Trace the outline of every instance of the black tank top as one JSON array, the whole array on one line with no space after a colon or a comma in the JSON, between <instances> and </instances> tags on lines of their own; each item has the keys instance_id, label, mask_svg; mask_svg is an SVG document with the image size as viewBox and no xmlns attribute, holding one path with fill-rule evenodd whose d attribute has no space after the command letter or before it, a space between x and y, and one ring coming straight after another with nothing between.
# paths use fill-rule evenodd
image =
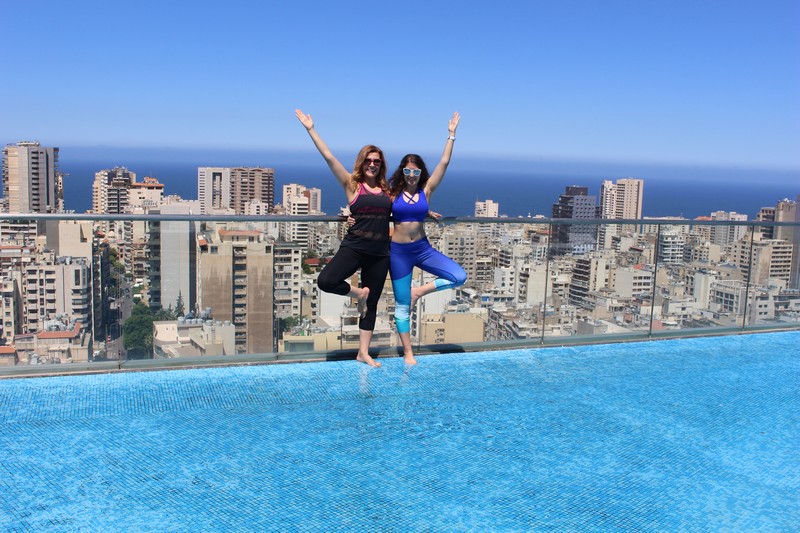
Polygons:
<instances>
[{"instance_id":1,"label":"black tank top","mask_svg":"<svg viewBox=\"0 0 800 533\"><path fill-rule=\"evenodd\" d=\"M390 243L389 230L389 220L391 212L391 200L385 192L375 193L371 192L361 183L356 196L350 205L351 216L355 219L355 223L349 230L342 242L342 246L346 246L362 252L377 255L388 255Z\"/></svg>"}]
</instances>

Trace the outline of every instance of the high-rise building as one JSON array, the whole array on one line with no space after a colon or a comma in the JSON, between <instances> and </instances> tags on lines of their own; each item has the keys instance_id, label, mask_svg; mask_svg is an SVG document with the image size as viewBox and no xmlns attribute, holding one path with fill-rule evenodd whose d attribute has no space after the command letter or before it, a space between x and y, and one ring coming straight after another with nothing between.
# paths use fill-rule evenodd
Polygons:
<instances>
[{"instance_id":1,"label":"high-rise building","mask_svg":"<svg viewBox=\"0 0 800 533\"><path fill-rule=\"evenodd\" d=\"M710 227L710 242L722 246L731 245L742 239L749 228L745 225L715 225ZM719 211L711 213L711 219L717 221L723 221L740 222L749 220L747 215L734 212Z\"/></svg>"},{"instance_id":2,"label":"high-rise building","mask_svg":"<svg viewBox=\"0 0 800 533\"><path fill-rule=\"evenodd\" d=\"M65 318L71 322L81 322L81 329L88 330L91 326L92 281L91 262L86 257L57 257L53 250L37 250L31 247L17 246L6 246L0 266L0 279L13 283L4 288L5 292L16 293L19 297L19 303L14 311L18 318L12 327L17 329L13 333L35 333L45 328L46 321Z\"/></svg>"},{"instance_id":3,"label":"high-rise building","mask_svg":"<svg viewBox=\"0 0 800 533\"><path fill-rule=\"evenodd\" d=\"M499 216L499 204L489 199L482 201L476 201L475 203L474 216L482 218L495 218ZM499 233L501 229L498 224L479 224L477 227L477 233L480 235L485 235L492 236L495 230Z\"/></svg>"},{"instance_id":4,"label":"high-rise building","mask_svg":"<svg viewBox=\"0 0 800 533\"><path fill-rule=\"evenodd\" d=\"M762 226L760 230L762 240L776 239L783 240L793 245L791 271L789 283L790 288L800 288L800 231L790 226ZM800 210L796 207L800 201L800 194L797 200L783 199L777 203L775 207L762 207L757 217L758 221L777 222L800 222Z\"/></svg>"},{"instance_id":5,"label":"high-rise building","mask_svg":"<svg viewBox=\"0 0 800 533\"><path fill-rule=\"evenodd\" d=\"M745 277L751 284L764 286L779 281L788 285L790 281L793 250L793 243L780 239L761 239L759 233L755 233L752 243L749 238L741 240L733 245L733 256L734 262L740 269Z\"/></svg>"},{"instance_id":6,"label":"high-rise building","mask_svg":"<svg viewBox=\"0 0 800 533\"><path fill-rule=\"evenodd\" d=\"M201 214L206 214L223 211L232 208L231 201L231 187L230 168L216 167L198 167L198 200L200 204L200 210Z\"/></svg>"},{"instance_id":7,"label":"high-rise building","mask_svg":"<svg viewBox=\"0 0 800 533\"><path fill-rule=\"evenodd\" d=\"M302 303L302 258L304 247L298 243L277 243L273 246L274 260L274 281L273 285L274 299L274 308L275 316L279 318L300 317L302 313L301 307Z\"/></svg>"},{"instance_id":8,"label":"high-rise building","mask_svg":"<svg viewBox=\"0 0 800 533\"><path fill-rule=\"evenodd\" d=\"M267 353L276 351L273 335L275 313L273 268L274 260L273 246L265 241L261 232L255 230L231 229L221 227L211 228L199 238L199 304L202 309L209 309L215 320L230 321L235 327L235 344L237 353Z\"/></svg>"},{"instance_id":9,"label":"high-rise building","mask_svg":"<svg viewBox=\"0 0 800 533\"><path fill-rule=\"evenodd\" d=\"M38 141L24 141L7 145L2 149L2 185L3 189L2 210L9 213L53 213L63 211L63 183L58 173L58 148L42 147Z\"/></svg>"},{"instance_id":10,"label":"high-rise building","mask_svg":"<svg viewBox=\"0 0 800 533\"><path fill-rule=\"evenodd\" d=\"M130 186L136 182L136 174L121 166L117 166L112 169L105 169L95 173L92 191L92 211L97 214L121 214L129 212L130 202ZM120 259L127 263L128 255L127 244L130 240L131 225L129 221L119 220L100 220L100 226L105 234L111 236L120 253Z\"/></svg>"},{"instance_id":11,"label":"high-rise building","mask_svg":"<svg viewBox=\"0 0 800 533\"><path fill-rule=\"evenodd\" d=\"M793 244L793 251L791 271L790 288L796 289L800 289L800 228L796 227L780 227L776 229L776 238L785 240ZM786 199L779 202L776 208L776 221L780 221L800 223L800 209L797 208L800 203L800 194L798 194L795 201Z\"/></svg>"},{"instance_id":12,"label":"high-rise building","mask_svg":"<svg viewBox=\"0 0 800 533\"><path fill-rule=\"evenodd\" d=\"M145 177L143 182L137 182L131 183L129 191L129 203L130 207L135 208L149 209L161 205L164 197L164 184L160 183L156 178L150 177Z\"/></svg>"},{"instance_id":13,"label":"high-rise building","mask_svg":"<svg viewBox=\"0 0 800 533\"><path fill-rule=\"evenodd\" d=\"M314 188L310 189L298 184L288 184L283 186L282 195L282 207L286 215L302 216L312 214L320 214L321 196L321 190ZM309 236L309 222L288 222L281 224L280 233L281 239L287 242L292 242L304 246L308 246Z\"/></svg>"},{"instance_id":14,"label":"high-rise building","mask_svg":"<svg viewBox=\"0 0 800 533\"><path fill-rule=\"evenodd\" d=\"M275 199L275 170L272 168L252 167L237 167L231 169L231 177L232 187L231 187L233 207L237 215L244 214L247 205L252 199L257 199L270 206L274 205Z\"/></svg>"},{"instance_id":15,"label":"high-rise building","mask_svg":"<svg viewBox=\"0 0 800 533\"><path fill-rule=\"evenodd\" d=\"M495 218L499 216L499 204L489 199L483 201L475 201L474 217L486 217Z\"/></svg>"},{"instance_id":16,"label":"high-rise building","mask_svg":"<svg viewBox=\"0 0 800 533\"><path fill-rule=\"evenodd\" d=\"M784 199L776 203L774 219L775 222L797 222L798 213L797 202L789 199ZM774 230L774 238L784 240L792 243L796 232L796 228L788 226L776 226Z\"/></svg>"},{"instance_id":17,"label":"high-rise building","mask_svg":"<svg viewBox=\"0 0 800 533\"><path fill-rule=\"evenodd\" d=\"M642 219L643 180L639 179L626 178L617 180L615 184L609 180L604 180L601 185L600 204L600 218L607 219ZM635 232L635 225L604 225L600 227L599 243L602 248L609 248L611 236Z\"/></svg>"},{"instance_id":18,"label":"high-rise building","mask_svg":"<svg viewBox=\"0 0 800 533\"><path fill-rule=\"evenodd\" d=\"M555 224L552 242L553 252L557 254L572 253L581 254L592 250L596 247L597 233L597 226L593 224ZM599 210L596 197L588 195L588 187L582 186L567 186L564 194L560 195L557 203L552 205L552 219L567 219L576 220L597 218Z\"/></svg>"},{"instance_id":19,"label":"high-rise building","mask_svg":"<svg viewBox=\"0 0 800 533\"><path fill-rule=\"evenodd\" d=\"M129 195L128 190L131 184L136 183L136 174L124 167L118 166L111 169L105 169L95 173L95 179L93 183L92 206L93 212L97 214L122 214L128 206L128 201Z\"/></svg>"},{"instance_id":20,"label":"high-rise building","mask_svg":"<svg viewBox=\"0 0 800 533\"><path fill-rule=\"evenodd\" d=\"M175 221L161 220L150 222L147 244L149 288L149 307L155 311L164 308L178 309L180 301L186 313L195 310L197 302L197 228L200 223L193 221ZM168 201L149 213L156 215L187 215L198 212L197 201L187 201L168 198Z\"/></svg>"},{"instance_id":21,"label":"high-rise building","mask_svg":"<svg viewBox=\"0 0 800 533\"><path fill-rule=\"evenodd\" d=\"M684 250L686 243L685 237L678 229L673 226L668 225L663 227L661 232L658 235L658 262L661 264L681 264L684 260Z\"/></svg>"},{"instance_id":22,"label":"high-rise building","mask_svg":"<svg viewBox=\"0 0 800 533\"><path fill-rule=\"evenodd\" d=\"M476 244L477 240L477 236L476 229L471 226L456 225L458 226L448 226L442 234L436 246L437 249L463 267L467 274L467 279L466 286L475 287L476 279L476 265L478 257ZM491 259L488 266L491 270Z\"/></svg>"},{"instance_id":23,"label":"high-rise building","mask_svg":"<svg viewBox=\"0 0 800 533\"><path fill-rule=\"evenodd\" d=\"M570 304L586 308L592 308L593 304L589 294L609 286L609 275L613 262L610 256L602 251L596 251L584 256L576 258L572 273L572 277L569 288L568 296Z\"/></svg>"},{"instance_id":24,"label":"high-rise building","mask_svg":"<svg viewBox=\"0 0 800 533\"><path fill-rule=\"evenodd\" d=\"M319 188L309 188L303 193L309 198L309 214L321 215L325 213L322 210L322 202L321 198L322 192Z\"/></svg>"},{"instance_id":25,"label":"high-rise building","mask_svg":"<svg viewBox=\"0 0 800 533\"><path fill-rule=\"evenodd\" d=\"M766 222L771 222L775 221L775 207L762 207L757 215L756 220ZM762 226L760 229L762 238L766 239L770 239L774 238L774 226Z\"/></svg>"},{"instance_id":26,"label":"high-rise building","mask_svg":"<svg viewBox=\"0 0 800 533\"><path fill-rule=\"evenodd\" d=\"M231 212L237 215L242 215L246 213L248 204L253 200L259 200L269 206L274 205L275 195L275 172L274 168L254 167L198 167L198 199L200 203L201 214L208 214L216 212Z\"/></svg>"},{"instance_id":27,"label":"high-rise building","mask_svg":"<svg viewBox=\"0 0 800 533\"><path fill-rule=\"evenodd\" d=\"M23 315L21 289L22 281L22 272L18 272L8 273L0 277L0 316L3 326L0 330L0 337L5 345L12 346L14 343L14 337L22 331Z\"/></svg>"},{"instance_id":28,"label":"high-rise building","mask_svg":"<svg viewBox=\"0 0 800 533\"><path fill-rule=\"evenodd\" d=\"M642 207L643 189L644 181L640 179L627 178L617 180L615 185L616 195L614 218L619 219L641 219L642 215Z\"/></svg>"}]
</instances>

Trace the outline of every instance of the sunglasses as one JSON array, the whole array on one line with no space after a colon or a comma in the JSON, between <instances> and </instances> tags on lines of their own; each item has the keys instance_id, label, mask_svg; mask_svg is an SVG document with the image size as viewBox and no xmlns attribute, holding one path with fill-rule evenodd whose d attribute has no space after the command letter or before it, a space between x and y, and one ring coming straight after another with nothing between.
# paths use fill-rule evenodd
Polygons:
<instances>
[{"instance_id":1,"label":"sunglasses","mask_svg":"<svg viewBox=\"0 0 800 533\"><path fill-rule=\"evenodd\" d=\"M421 169L414 169L404 168L402 173L406 176L410 176L412 175L418 178L421 174Z\"/></svg>"},{"instance_id":2,"label":"sunglasses","mask_svg":"<svg viewBox=\"0 0 800 533\"><path fill-rule=\"evenodd\" d=\"M375 159L371 158L365 158L364 163L365 164L369 166L374 165L379 167L382 162L382 160L378 158Z\"/></svg>"}]
</instances>

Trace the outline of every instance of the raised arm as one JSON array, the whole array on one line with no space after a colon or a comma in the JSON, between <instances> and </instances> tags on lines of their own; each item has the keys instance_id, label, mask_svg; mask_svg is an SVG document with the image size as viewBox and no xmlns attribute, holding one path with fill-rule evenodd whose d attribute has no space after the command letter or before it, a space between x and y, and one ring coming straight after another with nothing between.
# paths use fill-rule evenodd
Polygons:
<instances>
[{"instance_id":1,"label":"raised arm","mask_svg":"<svg viewBox=\"0 0 800 533\"><path fill-rule=\"evenodd\" d=\"M448 128L449 134L441 159L430 176L425 187L425 193L429 200L433 193L442 181L450 161L454 145L456 131L460 118L460 114L455 112L449 122Z\"/></svg>"},{"instance_id":2,"label":"raised arm","mask_svg":"<svg viewBox=\"0 0 800 533\"><path fill-rule=\"evenodd\" d=\"M351 175L345 168L333 155L329 148L316 131L314 127L314 123L311 116L304 113L299 109L295 109L295 113L299 121L303 124L316 147L325 160L334 175L345 190L349 197L351 186Z\"/></svg>"}]
</instances>

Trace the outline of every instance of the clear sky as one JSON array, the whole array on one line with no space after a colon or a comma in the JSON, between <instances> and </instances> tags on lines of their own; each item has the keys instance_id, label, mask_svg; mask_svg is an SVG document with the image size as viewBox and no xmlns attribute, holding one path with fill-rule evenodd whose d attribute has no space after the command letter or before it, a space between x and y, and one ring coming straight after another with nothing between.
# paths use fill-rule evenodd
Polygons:
<instances>
[{"instance_id":1,"label":"clear sky","mask_svg":"<svg viewBox=\"0 0 800 533\"><path fill-rule=\"evenodd\" d=\"M800 0L666 0L396 1L239 1L42 1L34 4L8 0L1 4L0 144L37 139L45 145L308 150L312 144L292 112L298 106L315 118L318 131L347 163L362 144L373 143L393 152L422 151L443 145L448 117L456 110L462 114L457 147L462 156L532 159L626 160L639 162L800 169Z\"/></svg>"}]
</instances>

